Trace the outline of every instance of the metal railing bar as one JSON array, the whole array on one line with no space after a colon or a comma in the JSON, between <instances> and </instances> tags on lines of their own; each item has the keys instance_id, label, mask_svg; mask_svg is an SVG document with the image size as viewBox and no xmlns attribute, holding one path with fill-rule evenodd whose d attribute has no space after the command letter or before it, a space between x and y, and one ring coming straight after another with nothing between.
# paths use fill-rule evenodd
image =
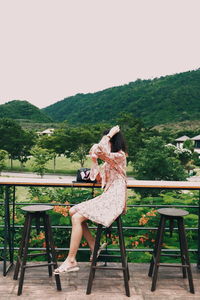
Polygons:
<instances>
[{"instance_id":1,"label":"metal railing bar","mask_svg":"<svg viewBox=\"0 0 200 300\"><path fill-rule=\"evenodd\" d=\"M146 204L142 204L144 205L127 205L127 207L177 207L194 208L199 208L199 206L197 205L166 205L162 205L150 204L152 205ZM45 202L40 203L24 202L25 203L19 202L15 202L15 205L42 205L59 206L73 206L79 203L71 204L55 203L43 203ZM0 202L0 205L4 205L4 203L2 202Z\"/></svg>"},{"instance_id":2,"label":"metal railing bar","mask_svg":"<svg viewBox=\"0 0 200 300\"><path fill-rule=\"evenodd\" d=\"M127 205L127 207L179 207L194 208L199 208L199 206L197 205L156 205L152 204L150 205Z\"/></svg>"},{"instance_id":3,"label":"metal railing bar","mask_svg":"<svg viewBox=\"0 0 200 300\"><path fill-rule=\"evenodd\" d=\"M126 252L153 252L154 250L155 249L145 248L139 248L137 249L126 249ZM180 252L180 249L162 249L162 252ZM44 251L47 249L43 248L27 248L31 251ZM107 251L112 252L120 252L120 249L118 248L107 248ZM55 248L56 251L67 251L70 249L68 248ZM90 249L88 248L79 248L78 251L90 251ZM197 249L188 249L189 252L196 252L199 250ZM15 247L12 249L16 250L19 250L19 247ZM1 247L0 246L0 250L2 250L5 248Z\"/></svg>"},{"instance_id":4,"label":"metal railing bar","mask_svg":"<svg viewBox=\"0 0 200 300\"><path fill-rule=\"evenodd\" d=\"M123 230L156 230L159 228L155 227L131 227L123 226ZM56 225L52 225L51 227L53 228L64 229L72 229L72 226ZM185 230L198 230L198 228L196 227L185 227ZM14 228L22 228L25 226L23 225L15 225ZM95 230L98 228L96 227L89 227L89 229ZM167 226L165 229L166 231L170 229ZM4 225L0 225L0 228L4 228ZM34 225L30 227L35 228L37 227ZM177 230L179 229L175 227L172 229ZM112 229L117 229L117 227L112 227ZM44 228L45 227L41 225L40 228Z\"/></svg>"}]
</instances>

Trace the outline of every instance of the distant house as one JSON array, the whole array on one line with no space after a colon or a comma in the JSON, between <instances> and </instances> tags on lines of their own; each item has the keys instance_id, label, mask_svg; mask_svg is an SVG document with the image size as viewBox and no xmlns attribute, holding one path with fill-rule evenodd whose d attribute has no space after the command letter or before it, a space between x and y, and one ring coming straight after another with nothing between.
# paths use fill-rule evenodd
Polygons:
<instances>
[{"instance_id":1,"label":"distant house","mask_svg":"<svg viewBox=\"0 0 200 300\"><path fill-rule=\"evenodd\" d=\"M198 135L196 136L192 138L191 138L187 136L183 136L179 138L178 138L174 141L176 141L176 147L181 149L183 148L183 144L186 140L190 140L194 142L194 152L196 152L200 154L200 135Z\"/></svg>"},{"instance_id":2,"label":"distant house","mask_svg":"<svg viewBox=\"0 0 200 300\"><path fill-rule=\"evenodd\" d=\"M194 151L200 154L200 135L198 135L190 139L194 141Z\"/></svg>"},{"instance_id":3,"label":"distant house","mask_svg":"<svg viewBox=\"0 0 200 300\"><path fill-rule=\"evenodd\" d=\"M46 136L51 136L54 132L55 129L53 128L49 128L41 132L37 132L39 136L48 135Z\"/></svg>"},{"instance_id":4,"label":"distant house","mask_svg":"<svg viewBox=\"0 0 200 300\"><path fill-rule=\"evenodd\" d=\"M185 135L181 137L176 139L175 142L176 140L176 147L182 149L183 147L183 145L186 140L190 140L190 137L189 137Z\"/></svg>"}]
</instances>

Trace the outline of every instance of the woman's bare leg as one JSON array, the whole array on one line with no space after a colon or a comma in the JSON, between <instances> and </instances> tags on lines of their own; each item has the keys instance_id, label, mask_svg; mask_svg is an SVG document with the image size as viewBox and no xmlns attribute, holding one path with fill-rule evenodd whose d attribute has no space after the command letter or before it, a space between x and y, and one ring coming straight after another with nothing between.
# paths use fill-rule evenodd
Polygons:
<instances>
[{"instance_id":1,"label":"woman's bare leg","mask_svg":"<svg viewBox=\"0 0 200 300\"><path fill-rule=\"evenodd\" d=\"M93 252L95 243L95 239L92 235L90 231L86 222L84 222L82 223L83 235L84 237L88 243L88 244L90 248L91 252Z\"/></svg>"},{"instance_id":2,"label":"woman's bare leg","mask_svg":"<svg viewBox=\"0 0 200 300\"><path fill-rule=\"evenodd\" d=\"M83 235L83 231L82 224L86 219L86 218L78 213L74 213L72 217L72 230L70 242L70 247L67 259L69 261L72 263L76 262L76 256L81 240Z\"/></svg>"},{"instance_id":3,"label":"woman's bare leg","mask_svg":"<svg viewBox=\"0 0 200 300\"><path fill-rule=\"evenodd\" d=\"M83 235L86 240L87 241L89 246L92 252L94 249L95 239L92 235L87 225L86 221L82 223L82 225ZM76 210L72 207L69 212L71 217L76 213Z\"/></svg>"},{"instance_id":4,"label":"woman's bare leg","mask_svg":"<svg viewBox=\"0 0 200 300\"><path fill-rule=\"evenodd\" d=\"M66 259L61 265L58 269L55 270L56 273L60 273L70 267L75 267L77 266L76 257L77 252L80 244L83 233L82 224L85 220L88 220L86 218L78 213L76 213L72 215L72 230L70 242L70 247L68 255Z\"/></svg>"}]
</instances>

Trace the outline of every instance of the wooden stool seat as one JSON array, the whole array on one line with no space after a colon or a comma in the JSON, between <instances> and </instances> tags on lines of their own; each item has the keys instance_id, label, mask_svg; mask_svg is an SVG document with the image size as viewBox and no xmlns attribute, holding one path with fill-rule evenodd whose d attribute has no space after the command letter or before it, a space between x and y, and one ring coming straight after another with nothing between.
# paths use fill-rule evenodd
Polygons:
<instances>
[{"instance_id":1,"label":"wooden stool seat","mask_svg":"<svg viewBox=\"0 0 200 300\"><path fill-rule=\"evenodd\" d=\"M47 266L48 270L49 276L52 276L52 265L55 270L58 267L55 249L52 232L51 228L49 215L46 212L52 209L52 206L44 205L31 205L29 206L25 206L21 208L25 213L26 211L25 221L23 229L22 238L19 250L13 279L17 281L19 272L20 272L19 284L18 289L18 295L22 294L23 285L25 273L26 268L30 268L37 267ZM28 249L31 230L31 226L34 219L35 222L37 233L38 235L41 229L40 224L41 220L44 228L46 248L42 253L28 254ZM37 265L27 265L27 257L34 257L42 255L46 255L48 263ZM61 291L61 286L59 274L56 274L55 277L56 282L57 290Z\"/></svg>"},{"instance_id":2,"label":"wooden stool seat","mask_svg":"<svg viewBox=\"0 0 200 300\"><path fill-rule=\"evenodd\" d=\"M45 205L26 205L28 206L21 207L21 210L31 213L40 212L48 211L53 209L53 206Z\"/></svg>"},{"instance_id":3,"label":"wooden stool seat","mask_svg":"<svg viewBox=\"0 0 200 300\"><path fill-rule=\"evenodd\" d=\"M160 208L162 209L158 209L157 211L160 215L164 215L170 217L182 217L187 215L190 213L187 211L182 209L170 208Z\"/></svg>"},{"instance_id":4,"label":"wooden stool seat","mask_svg":"<svg viewBox=\"0 0 200 300\"><path fill-rule=\"evenodd\" d=\"M129 282L128 282L130 278L129 273L128 264L126 256L126 252L123 233L122 227L121 216L120 216L114 221L117 223L117 227L119 238L120 251L120 255L100 254L99 257L110 258L119 258L121 259L122 267L117 267L107 266L107 262L104 266L97 266L98 255L98 251L100 247L100 241L101 235L103 231L103 225L99 224L98 225L95 243L93 255L90 270L86 294L90 294L92 289L93 280L95 276L95 272L97 269L118 270L122 270L123 272L124 282L126 294L130 298ZM110 231L111 229L112 224L110 227L105 229L105 231Z\"/></svg>"},{"instance_id":5,"label":"wooden stool seat","mask_svg":"<svg viewBox=\"0 0 200 300\"><path fill-rule=\"evenodd\" d=\"M157 232L157 236L155 242L155 246L152 257L149 270L148 276L152 278L152 282L151 291L155 291L156 287L157 280L158 274L158 270L160 266L169 267L182 267L183 278L188 277L190 292L194 294L194 288L192 275L190 263L189 258L187 242L186 237L183 217L190 213L182 209L170 208L162 208L157 210L160 215L160 221ZM178 226L178 230L180 247L180 255L176 254L161 254L165 227L167 219L169 222L169 226L170 236L172 236L173 229L174 225L174 221L176 221ZM168 264L160 263L160 256L181 257L181 264Z\"/></svg>"}]
</instances>

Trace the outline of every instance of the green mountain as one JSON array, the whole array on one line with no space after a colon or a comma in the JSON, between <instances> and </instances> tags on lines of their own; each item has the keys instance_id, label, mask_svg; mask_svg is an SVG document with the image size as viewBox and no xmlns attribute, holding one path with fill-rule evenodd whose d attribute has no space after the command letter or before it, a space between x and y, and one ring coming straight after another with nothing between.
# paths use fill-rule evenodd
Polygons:
<instances>
[{"instance_id":1,"label":"green mountain","mask_svg":"<svg viewBox=\"0 0 200 300\"><path fill-rule=\"evenodd\" d=\"M127 112L131 113L136 117L142 119L145 125L150 126L188 120L200 120L200 69L149 80L137 80L128 84L121 86L109 88L100 92L84 94L79 94L69 97L43 109L42 111L49 115L54 121L59 122L66 120L73 124L84 123L94 123L113 120L122 112Z\"/></svg>"},{"instance_id":2,"label":"green mountain","mask_svg":"<svg viewBox=\"0 0 200 300\"><path fill-rule=\"evenodd\" d=\"M14 100L1 105L0 106L0 118L22 119L30 120L34 122L52 122L51 117L49 117L46 113L41 111L40 109L26 101L16 100Z\"/></svg>"}]
</instances>

